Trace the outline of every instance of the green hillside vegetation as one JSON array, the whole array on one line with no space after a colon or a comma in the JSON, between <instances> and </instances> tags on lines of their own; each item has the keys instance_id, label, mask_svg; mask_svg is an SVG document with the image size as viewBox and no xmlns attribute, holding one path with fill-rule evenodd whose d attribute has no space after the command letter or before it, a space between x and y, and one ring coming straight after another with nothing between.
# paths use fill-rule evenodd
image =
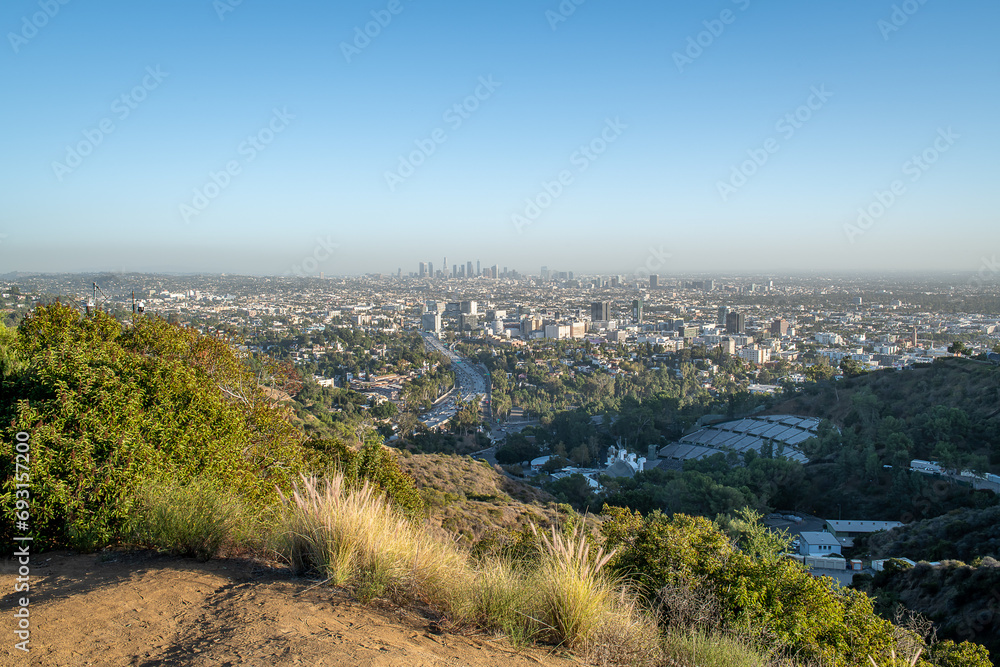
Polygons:
<instances>
[{"instance_id":1,"label":"green hillside vegetation","mask_svg":"<svg viewBox=\"0 0 1000 667\"><path fill-rule=\"evenodd\" d=\"M904 556L913 560L938 561L948 559L954 559L969 562L988 557L1000 560L1000 506L979 510L973 509L955 510L941 516L921 521L915 521L897 529L872 535L864 545L872 558L885 558L895 556Z\"/></svg>"},{"instance_id":2,"label":"green hillside vegetation","mask_svg":"<svg viewBox=\"0 0 1000 667\"><path fill-rule=\"evenodd\" d=\"M806 467L808 489L799 508L822 515L842 514L860 518L910 521L933 517L961 508L983 508L997 504L993 492L974 492L970 486L907 471L911 459L936 460L949 469L997 472L1000 468L1000 369L966 360L946 359L925 367L902 371L879 371L836 382L823 383L808 387L793 398L775 405L767 414L792 414L830 419L817 437L801 446L812 462Z\"/></svg>"},{"instance_id":3,"label":"green hillside vegetation","mask_svg":"<svg viewBox=\"0 0 1000 667\"><path fill-rule=\"evenodd\" d=\"M884 615L890 615L899 603L936 623L938 636L943 639L960 642L966 640L983 644L990 652L995 665L1000 659L1000 561L988 557L977 561L977 565L968 565L960 561L942 561L940 566L932 566L924 561L911 568L904 561L890 561L898 564L856 583L857 587L875 597L877 607Z\"/></svg>"},{"instance_id":4,"label":"green hillside vegetation","mask_svg":"<svg viewBox=\"0 0 1000 667\"><path fill-rule=\"evenodd\" d=\"M539 642L571 651L592 664L709 666L748 665L900 666L985 667L982 649L971 644L936 644L876 616L869 596L815 578L781 555L787 540L768 533L749 510L723 526L705 518L608 508L603 518L583 518L479 462L456 457L399 454L383 446L379 434L363 423L332 423L330 438L310 439L292 426L289 409L268 396L294 385L280 365L246 356L227 342L148 317L125 327L107 315L84 316L59 304L37 309L16 331L0 333L0 425L3 431L1 488L8 545L17 503L12 445L16 432L26 432L31 444L31 526L40 549L65 545L80 549L143 547L206 559L226 550L278 556L297 574L311 573L366 600L380 599L421 609L449 629L499 633L519 642Z\"/></svg>"},{"instance_id":5,"label":"green hillside vegetation","mask_svg":"<svg viewBox=\"0 0 1000 667\"><path fill-rule=\"evenodd\" d=\"M291 479L306 468L302 437L266 397L257 380L227 341L203 336L156 319L143 318L127 329L103 313L87 319L71 308L56 304L39 308L19 326L16 338L5 333L0 399L2 499L7 512L14 505L14 435L19 432L30 433L31 524L40 545L66 544L79 548L94 548L108 543L123 526L141 487L160 481L188 482L199 476L239 495L250 505L259 507L276 499L276 488L288 488ZM3 537L8 543L13 521L4 521Z\"/></svg>"}]
</instances>

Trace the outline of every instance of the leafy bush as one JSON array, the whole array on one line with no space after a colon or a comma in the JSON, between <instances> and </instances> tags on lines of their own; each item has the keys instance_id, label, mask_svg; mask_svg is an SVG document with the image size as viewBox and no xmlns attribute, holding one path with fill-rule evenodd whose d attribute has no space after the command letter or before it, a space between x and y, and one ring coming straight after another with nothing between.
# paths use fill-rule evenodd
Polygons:
<instances>
[{"instance_id":1,"label":"leafy bush","mask_svg":"<svg viewBox=\"0 0 1000 667\"><path fill-rule=\"evenodd\" d=\"M201 478L184 485L174 483L156 484L140 491L131 522L132 538L140 545L180 556L194 556L201 560L207 560L216 555L224 544L241 542L239 531L246 527L249 518L242 504L239 500Z\"/></svg>"},{"instance_id":2,"label":"leafy bush","mask_svg":"<svg viewBox=\"0 0 1000 667\"><path fill-rule=\"evenodd\" d=\"M618 550L611 564L612 570L636 580L651 601L662 591L693 590L696 595L715 599L723 627L809 658L836 665L868 665L868 656L887 659L895 646L892 625L874 614L871 599L856 591L835 587L827 581L813 578L799 564L780 556L781 541L767 537L754 514L746 511L740 516L745 534L740 550L708 519L677 514L670 518L658 511L644 517L623 508L605 508L608 519L602 526L606 546Z\"/></svg>"},{"instance_id":3,"label":"leafy bush","mask_svg":"<svg viewBox=\"0 0 1000 667\"><path fill-rule=\"evenodd\" d=\"M140 488L170 478L183 484L197 477L209 478L238 495L252 507L261 507L276 498L275 487L289 488L290 479L304 467L299 434L266 396L241 356L223 340L207 337L154 318L140 318L128 329L103 312L88 318L59 303L39 308L19 326L15 348L18 364L5 363L0 402L0 500L6 509L0 538L9 543L15 488L13 444L16 432L30 433L31 519L37 546L43 548L61 544L94 549L121 532Z\"/></svg>"},{"instance_id":4,"label":"leafy bush","mask_svg":"<svg viewBox=\"0 0 1000 667\"><path fill-rule=\"evenodd\" d=\"M312 463L314 468L342 476L348 485L357 486L365 482L371 483L385 494L388 499L409 516L414 517L422 512L424 503L412 477L401 470L395 455L382 445L382 436L373 430L367 430L360 434L360 446L356 449L348 445L344 438L308 441L306 445L313 452Z\"/></svg>"}]
</instances>

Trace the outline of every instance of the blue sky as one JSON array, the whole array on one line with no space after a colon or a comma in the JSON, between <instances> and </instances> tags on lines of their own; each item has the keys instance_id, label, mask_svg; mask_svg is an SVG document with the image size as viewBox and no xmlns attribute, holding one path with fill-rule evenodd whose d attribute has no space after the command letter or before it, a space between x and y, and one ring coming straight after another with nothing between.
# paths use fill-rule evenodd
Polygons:
<instances>
[{"instance_id":1,"label":"blue sky","mask_svg":"<svg viewBox=\"0 0 1000 667\"><path fill-rule=\"evenodd\" d=\"M462 3L408 0L343 3L182 0L153 2L10 0L0 8L0 82L6 92L0 139L0 272L101 270L287 273L311 256L325 274L414 271L419 261L476 261L536 272L541 264L564 270L627 273L648 265L663 273L730 269L766 272L792 270L978 269L982 257L1000 251L996 181L1000 138L1000 44L995 37L1000 5L989 1L748 0L684 3L551 0Z\"/></svg>"}]
</instances>

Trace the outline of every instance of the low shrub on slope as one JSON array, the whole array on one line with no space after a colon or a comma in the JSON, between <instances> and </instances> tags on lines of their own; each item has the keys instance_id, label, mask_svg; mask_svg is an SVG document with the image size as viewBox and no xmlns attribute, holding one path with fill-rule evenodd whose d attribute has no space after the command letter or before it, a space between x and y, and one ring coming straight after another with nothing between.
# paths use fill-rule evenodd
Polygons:
<instances>
[{"instance_id":1,"label":"low shrub on slope","mask_svg":"<svg viewBox=\"0 0 1000 667\"><path fill-rule=\"evenodd\" d=\"M276 498L276 487L285 488L304 467L303 438L265 396L256 379L234 349L224 341L151 318L140 318L128 328L101 312L88 318L71 308L56 304L39 308L19 326L15 340L5 336L0 398L0 498L7 514L2 531L5 542L10 536L16 487L13 445L17 432L30 434L30 521L38 547L65 544L80 548L100 547L122 528L140 489L159 480L185 483L202 476L235 493L252 506L260 506Z\"/></svg>"}]
</instances>

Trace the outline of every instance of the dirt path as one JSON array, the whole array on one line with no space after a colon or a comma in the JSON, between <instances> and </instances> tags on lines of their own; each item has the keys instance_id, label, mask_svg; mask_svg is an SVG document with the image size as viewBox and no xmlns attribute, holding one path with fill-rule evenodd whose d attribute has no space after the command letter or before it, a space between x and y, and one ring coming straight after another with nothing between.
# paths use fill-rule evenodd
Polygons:
<instances>
[{"instance_id":1,"label":"dirt path","mask_svg":"<svg viewBox=\"0 0 1000 667\"><path fill-rule=\"evenodd\" d=\"M468 666L507 665L515 667L545 665L568 667L576 662L538 649L515 651L505 642L486 637L439 633L431 620L416 613L383 605L365 607L349 600L343 592L324 586L310 588L312 582L292 578L283 569L240 560L215 560L207 563L153 556L115 556L116 560L103 562L96 556L49 553L32 558L32 589L30 594L31 650L27 655L15 648L13 608L22 593L13 593L16 569L10 561L0 562L0 664L49 665L63 667L85 665L177 666L274 665Z\"/></svg>"}]
</instances>

